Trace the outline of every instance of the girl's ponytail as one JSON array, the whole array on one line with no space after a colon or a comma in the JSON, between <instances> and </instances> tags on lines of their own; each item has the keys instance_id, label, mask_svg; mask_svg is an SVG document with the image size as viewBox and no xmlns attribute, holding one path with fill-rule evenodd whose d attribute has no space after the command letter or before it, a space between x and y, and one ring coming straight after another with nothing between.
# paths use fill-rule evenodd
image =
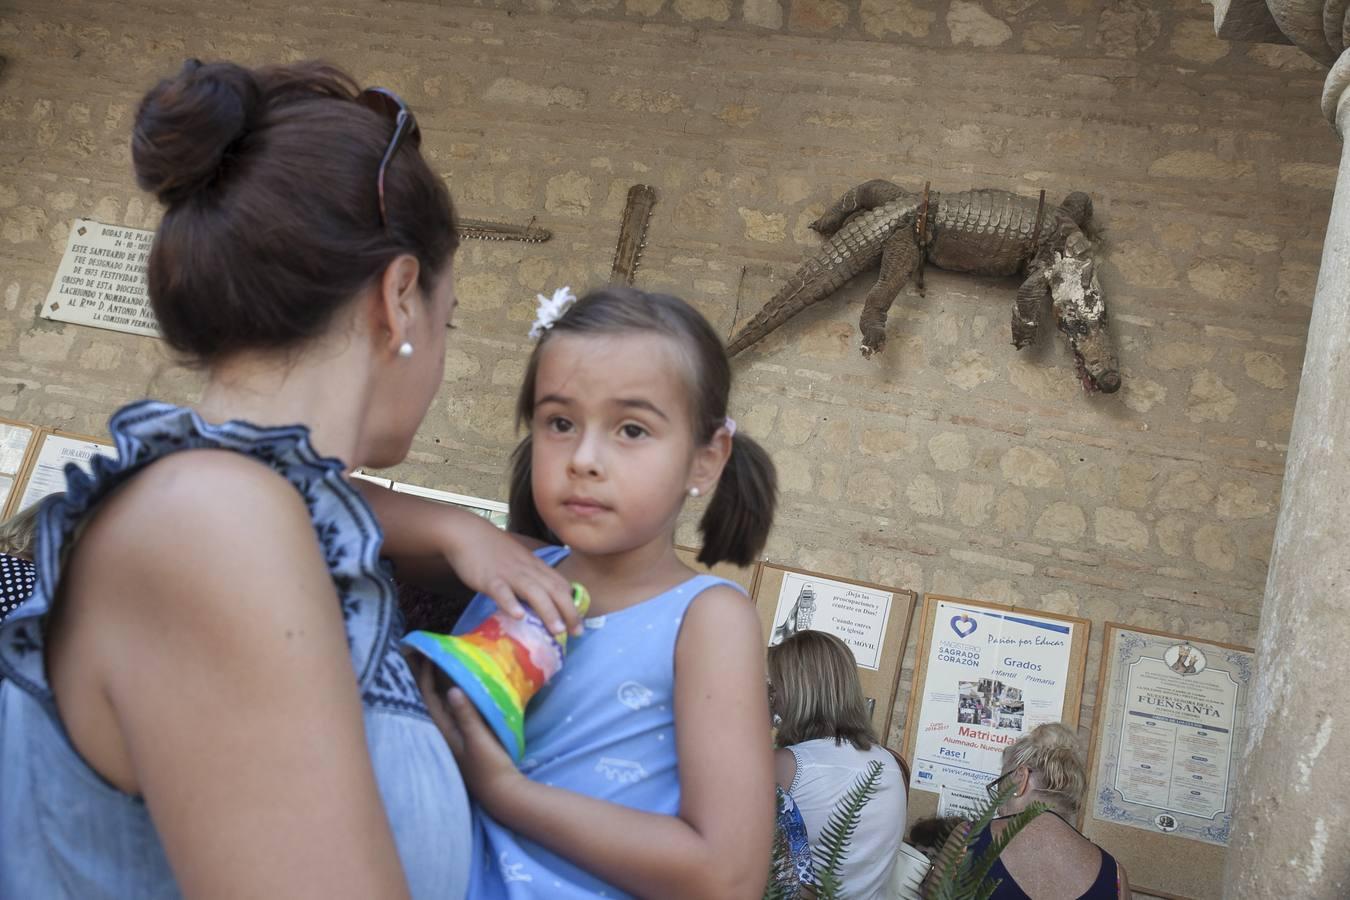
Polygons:
<instances>
[{"instance_id":1,"label":"girl's ponytail","mask_svg":"<svg viewBox=\"0 0 1350 900\"><path fill-rule=\"evenodd\" d=\"M541 518L534 500L532 490L532 437L528 432L512 453L508 502L508 531L551 544L560 543Z\"/></svg>"},{"instance_id":2,"label":"girl's ponytail","mask_svg":"<svg viewBox=\"0 0 1350 900\"><path fill-rule=\"evenodd\" d=\"M723 561L739 566L750 565L764 548L773 520L777 490L776 472L769 455L759 444L747 436L736 434L732 436L732 450L700 525L703 543L697 561L709 567Z\"/></svg>"}]
</instances>

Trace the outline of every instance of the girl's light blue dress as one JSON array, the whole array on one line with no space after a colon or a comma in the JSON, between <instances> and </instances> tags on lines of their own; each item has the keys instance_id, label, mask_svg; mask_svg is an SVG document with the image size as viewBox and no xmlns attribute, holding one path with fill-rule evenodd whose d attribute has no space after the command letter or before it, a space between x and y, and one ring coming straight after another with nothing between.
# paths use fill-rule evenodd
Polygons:
<instances>
[{"instance_id":1,"label":"girl's light blue dress","mask_svg":"<svg viewBox=\"0 0 1350 900\"><path fill-rule=\"evenodd\" d=\"M66 496L46 502L39 521L37 588L32 598L0 625L0 889L0 899L73 898L80 900L156 900L181 896L144 801L114 789L89 768L73 748L62 725L44 669L44 620L51 609L63 553L85 516L130 476L170 453L195 448L227 449L244 454L286 477L303 498L311 514L315 538L328 565L347 632L355 688L361 692L368 749L413 897L457 900L465 895L471 844L468 803L459 772L438 729L431 721L397 643L402 633L393 584L378 558L383 535L364 499L343 479L341 462L317 456L303 427L261 428L242 423L206 424L190 410L147 400L122 409L109 426L118 451L116 460L94 457L92 477L68 466Z\"/></svg>"},{"instance_id":2,"label":"girl's light blue dress","mask_svg":"<svg viewBox=\"0 0 1350 900\"><path fill-rule=\"evenodd\" d=\"M520 767L532 780L652 813L674 815L679 811L680 795L674 724L674 649L689 603L708 588L724 584L741 591L734 583L708 575L699 575L670 590L622 611L585 620L585 632L570 640L562 672L529 703L525 720L526 755ZM513 834L475 807L477 834L470 893L473 899L623 897L628 896L537 844ZM456 634L473 629L495 608L488 598L477 596L456 627ZM556 547L538 551L541 559L555 566L568 552Z\"/></svg>"}]
</instances>

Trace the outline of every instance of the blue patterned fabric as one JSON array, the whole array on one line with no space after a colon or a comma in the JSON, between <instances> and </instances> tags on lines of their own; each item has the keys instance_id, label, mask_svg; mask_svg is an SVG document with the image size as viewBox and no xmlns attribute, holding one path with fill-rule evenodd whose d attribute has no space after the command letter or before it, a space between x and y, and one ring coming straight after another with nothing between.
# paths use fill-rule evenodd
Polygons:
<instances>
[{"instance_id":1,"label":"blue patterned fabric","mask_svg":"<svg viewBox=\"0 0 1350 900\"><path fill-rule=\"evenodd\" d=\"M63 551L87 516L116 488L151 463L172 453L199 448L224 449L246 454L284 476L304 499L344 617L356 685L361 693L368 748L403 866L415 898L456 898L464 896L471 839L467 798L454 760L428 713L397 645L402 633L394 586L378 556L383 535L368 506L343 476L342 462L316 454L304 426L262 428L243 423L208 424L190 410L149 400L124 407L109 422L117 457L94 456L91 475L68 465L66 495L45 503L38 520L36 590L0 627L0 835L0 897L159 898L180 896L144 801L113 789L85 764L71 745L60 720L44 669L44 625L58 585Z\"/></svg>"},{"instance_id":2,"label":"blue patterned fabric","mask_svg":"<svg viewBox=\"0 0 1350 900\"><path fill-rule=\"evenodd\" d=\"M674 650L682 622L691 601L714 585L738 585L709 575L699 575L670 590L615 613L585 619L584 634L568 639L567 656L561 673L531 700L525 715L525 755L520 768L532 780L655 814L676 815L681 801L674 727ZM546 898L557 899L628 896L539 845L508 831L476 807L477 837L470 888L474 900ZM463 633L476 627L494 608L490 600L480 595L473 600L454 632ZM537 551L541 559L555 566L568 551L554 547Z\"/></svg>"},{"instance_id":3,"label":"blue patterned fabric","mask_svg":"<svg viewBox=\"0 0 1350 900\"><path fill-rule=\"evenodd\" d=\"M791 796L780 787L776 787L776 805L777 809L774 842L774 864L770 873L770 885L778 890L780 897L795 898L801 895L804 887L815 885L815 874L808 834L803 818Z\"/></svg>"}]
</instances>

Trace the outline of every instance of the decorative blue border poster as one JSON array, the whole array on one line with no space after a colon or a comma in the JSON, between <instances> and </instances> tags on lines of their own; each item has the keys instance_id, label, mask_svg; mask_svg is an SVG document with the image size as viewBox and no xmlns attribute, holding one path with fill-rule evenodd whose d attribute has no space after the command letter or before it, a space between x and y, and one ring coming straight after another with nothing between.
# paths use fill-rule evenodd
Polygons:
<instances>
[{"instance_id":1,"label":"decorative blue border poster","mask_svg":"<svg viewBox=\"0 0 1350 900\"><path fill-rule=\"evenodd\" d=\"M1100 735L1092 815L1101 821L1223 846L1228 844L1233 814L1237 761L1245 740L1246 710L1253 660L1253 652L1196 640L1109 625L1107 683L1099 687L1106 714Z\"/></svg>"}]
</instances>

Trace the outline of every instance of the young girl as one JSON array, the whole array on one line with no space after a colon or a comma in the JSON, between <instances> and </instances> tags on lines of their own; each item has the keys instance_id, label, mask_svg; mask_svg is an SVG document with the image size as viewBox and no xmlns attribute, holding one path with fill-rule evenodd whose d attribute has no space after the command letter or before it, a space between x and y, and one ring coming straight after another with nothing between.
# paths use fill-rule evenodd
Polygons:
<instances>
[{"instance_id":1,"label":"young girl","mask_svg":"<svg viewBox=\"0 0 1350 900\"><path fill-rule=\"evenodd\" d=\"M526 715L526 759L518 770L461 692L452 688L442 721L481 814L470 892L472 897L760 897L768 871L774 816L774 782L764 690L763 640L756 610L740 590L720 578L696 574L679 562L672 546L677 518L686 501L709 496L700 562L748 564L761 550L771 523L776 481L768 456L726 417L731 372L720 340L701 314L675 297L611 286L583 297L543 334L529 362L516 410L530 432L515 456L511 505L513 528L553 545L538 552L564 576L587 586L592 600L583 635L570 641L563 673L533 700ZM481 596L470 606L458 630L473 629L493 607Z\"/></svg>"}]
</instances>

